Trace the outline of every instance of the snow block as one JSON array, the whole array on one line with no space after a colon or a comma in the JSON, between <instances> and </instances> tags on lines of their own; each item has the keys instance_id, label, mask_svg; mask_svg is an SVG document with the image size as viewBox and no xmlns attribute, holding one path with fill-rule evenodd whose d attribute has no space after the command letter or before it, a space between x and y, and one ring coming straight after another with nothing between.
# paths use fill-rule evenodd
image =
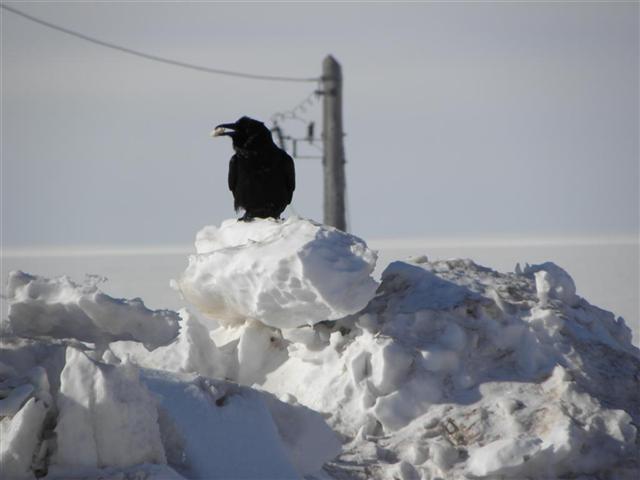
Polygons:
<instances>
[{"instance_id":1,"label":"snow block","mask_svg":"<svg viewBox=\"0 0 640 480\"><path fill-rule=\"evenodd\" d=\"M389 264L382 274L383 287L388 291L403 291L403 295L399 295L395 298L393 308L398 313L416 312L422 310L450 310L480 298L477 294L465 287L446 280L434 273L411 263L396 261Z\"/></svg>"},{"instance_id":2,"label":"snow block","mask_svg":"<svg viewBox=\"0 0 640 480\"><path fill-rule=\"evenodd\" d=\"M213 479L297 479L316 472L327 461L331 460L340 450L340 443L320 415L301 406L285 404L269 394L228 382L181 374L146 370L142 381L159 397L163 413L164 423L172 422L172 437L183 438L177 455L168 451L168 455L183 458L188 478Z\"/></svg>"},{"instance_id":3,"label":"snow block","mask_svg":"<svg viewBox=\"0 0 640 480\"><path fill-rule=\"evenodd\" d=\"M129 341L115 342L110 345L111 351L121 360L128 360L142 367L154 369L185 373L197 373L206 377L223 378L225 374L225 367L220 352L210 337L209 332L196 316L184 308L178 312L182 320L180 332L177 338L168 345L157 348L150 352L139 343Z\"/></svg>"},{"instance_id":4,"label":"snow block","mask_svg":"<svg viewBox=\"0 0 640 480\"><path fill-rule=\"evenodd\" d=\"M291 217L284 222L268 219L258 219L251 222L224 221L220 227L206 227L198 233L196 241L197 255L190 255L188 267L176 284L184 297L204 314L224 325L240 324L249 318L277 328L291 328L339 318L357 312L367 304L374 294L377 284L371 276L375 266L376 255L361 239L333 228L295 217Z\"/></svg>"},{"instance_id":5,"label":"snow block","mask_svg":"<svg viewBox=\"0 0 640 480\"><path fill-rule=\"evenodd\" d=\"M285 403L279 400L275 396L265 393L261 393L272 415L281 439L287 449L289 458L298 473L302 476L309 475L320 471L324 463L338 456L341 451L341 442L339 437L326 423L322 415L304 406L294 403Z\"/></svg>"},{"instance_id":6,"label":"snow block","mask_svg":"<svg viewBox=\"0 0 640 480\"><path fill-rule=\"evenodd\" d=\"M396 390L404 381L414 360L412 355L398 343L388 339L385 339L378 343L377 348L373 350L371 357L371 383L380 395L386 395Z\"/></svg>"},{"instance_id":7,"label":"snow block","mask_svg":"<svg viewBox=\"0 0 640 480\"><path fill-rule=\"evenodd\" d=\"M544 306L548 303L549 299L558 299L571 306L575 306L579 303L579 299L576 294L576 286L572 277L563 269L552 262L546 262L539 265L527 265L524 270L523 275L535 278L537 292L540 303Z\"/></svg>"},{"instance_id":8,"label":"snow block","mask_svg":"<svg viewBox=\"0 0 640 480\"><path fill-rule=\"evenodd\" d=\"M156 402L147 389L140 383L137 369L130 365L115 366L99 363L90 359L82 351L69 347L66 354L66 364L61 374L61 385L57 400L59 414L56 428L57 448L53 461L57 466L72 467L127 467L143 463L167 463L160 435Z\"/></svg>"},{"instance_id":9,"label":"snow block","mask_svg":"<svg viewBox=\"0 0 640 480\"><path fill-rule=\"evenodd\" d=\"M3 478L12 479L34 478L31 469L33 459L39 444L44 420L48 409L42 401L32 398L12 417L4 417L0 422L0 468Z\"/></svg>"},{"instance_id":10,"label":"snow block","mask_svg":"<svg viewBox=\"0 0 640 480\"><path fill-rule=\"evenodd\" d=\"M7 287L7 298L9 306L8 319L3 320L3 328L16 336L28 338L69 338L104 346L110 342L118 340L132 340L142 342L148 350L170 343L177 336L179 328L178 322L179 316L174 312L166 310L148 310L140 299L115 299L103 293L92 283L78 285L65 276L52 279L32 275L19 271L10 272Z\"/></svg>"}]
</instances>

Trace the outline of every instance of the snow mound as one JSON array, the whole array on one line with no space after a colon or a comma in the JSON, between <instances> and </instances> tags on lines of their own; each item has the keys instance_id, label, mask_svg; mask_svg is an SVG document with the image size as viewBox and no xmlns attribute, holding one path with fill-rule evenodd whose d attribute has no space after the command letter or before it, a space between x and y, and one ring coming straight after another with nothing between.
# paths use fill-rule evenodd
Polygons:
<instances>
[{"instance_id":1,"label":"snow mound","mask_svg":"<svg viewBox=\"0 0 640 480\"><path fill-rule=\"evenodd\" d=\"M32 275L19 271L10 272L7 284L7 298L9 306L8 320L3 320L2 329L21 337L37 338L42 337L62 339L74 339L102 346L117 340L133 340L142 343L149 350L169 343L177 336L179 328L177 313L166 310L148 310L140 299L125 300L112 298L99 290L94 282L78 285L66 277L50 279Z\"/></svg>"},{"instance_id":2,"label":"snow mound","mask_svg":"<svg viewBox=\"0 0 640 480\"><path fill-rule=\"evenodd\" d=\"M550 262L502 274L464 259L430 262L424 257L388 265L378 286L371 276L376 256L356 237L294 217L286 221L224 222L220 228L208 227L197 234L196 251L176 286L216 327L210 332L192 312L149 312L139 300L115 300L98 291L95 284L79 286L65 278L49 280L15 271L9 283L9 318L3 321L0 355L0 468L15 478L202 478L347 478L354 479L475 478L500 479L599 478L636 479L640 470L638 454L640 415L640 351L631 344L631 332L624 321L580 298L570 274Z\"/></svg>"},{"instance_id":3,"label":"snow mound","mask_svg":"<svg viewBox=\"0 0 640 480\"><path fill-rule=\"evenodd\" d=\"M219 228L209 226L198 232L196 240L197 254L190 256L188 267L175 284L186 300L198 308L200 312L224 325L233 325L252 319L273 327L290 328L340 318L360 310L368 303L376 290L377 284L371 277L376 261L376 254L360 239L333 228L295 217L282 222L271 219L258 219L251 222L224 221Z\"/></svg>"},{"instance_id":4,"label":"snow mound","mask_svg":"<svg viewBox=\"0 0 640 480\"><path fill-rule=\"evenodd\" d=\"M216 478L250 479L259 478L297 479L315 473L328 461L340 453L340 441L320 414L300 405L284 403L269 393L187 372L201 371L214 375L223 375L222 355L195 316L182 310L183 329L170 344L150 352L129 339L134 337L156 345L157 339L142 329L128 329L123 318L131 318L125 305L103 294L117 329L110 328L104 317L90 317L81 309L97 292L91 287L78 287L67 279L49 280L24 274L12 275L8 327L0 339L0 466L4 478L27 479L45 476L50 479L111 478L115 479ZM162 317L177 322L179 315L174 312L162 312ZM120 340L104 347L92 344ZM27 328L30 320L35 318L35 326ZM142 370L140 364L155 368ZM157 324L160 329L170 322ZM47 330L47 319L53 327Z\"/></svg>"},{"instance_id":5,"label":"snow mound","mask_svg":"<svg viewBox=\"0 0 640 480\"><path fill-rule=\"evenodd\" d=\"M384 271L378 294L363 311L336 321L270 333L281 340L271 343L262 357L279 359L270 363L263 359L259 366L260 387L280 395L288 394L302 404L329 416L329 423L347 439L343 456L328 469L337 477L376 478L553 478L563 475L596 475L614 472L622 477L638 471L636 426L640 420L640 353L631 343L631 333L623 321L577 297L571 276L552 263L529 267L522 274L501 274L463 259L430 263L424 259L420 263L394 262Z\"/></svg>"}]
</instances>

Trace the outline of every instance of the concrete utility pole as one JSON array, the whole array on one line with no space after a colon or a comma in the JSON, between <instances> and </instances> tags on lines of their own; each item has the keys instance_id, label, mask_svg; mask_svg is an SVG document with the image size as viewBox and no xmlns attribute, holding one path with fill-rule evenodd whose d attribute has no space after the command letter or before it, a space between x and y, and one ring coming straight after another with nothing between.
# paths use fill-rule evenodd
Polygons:
<instances>
[{"instance_id":1,"label":"concrete utility pole","mask_svg":"<svg viewBox=\"0 0 640 480\"><path fill-rule=\"evenodd\" d=\"M323 73L322 77L323 85L322 92L324 97L323 102L323 131L324 153L323 161L324 177L324 223L335 227L346 232L345 197L345 181L342 112L342 77L340 65L333 56L329 55L323 61Z\"/></svg>"}]
</instances>

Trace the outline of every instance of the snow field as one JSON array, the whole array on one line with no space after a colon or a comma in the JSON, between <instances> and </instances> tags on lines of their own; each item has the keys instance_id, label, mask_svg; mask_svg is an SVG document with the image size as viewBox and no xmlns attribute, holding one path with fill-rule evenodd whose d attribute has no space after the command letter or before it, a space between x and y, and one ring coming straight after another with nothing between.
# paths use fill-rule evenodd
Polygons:
<instances>
[{"instance_id":1,"label":"snow field","mask_svg":"<svg viewBox=\"0 0 640 480\"><path fill-rule=\"evenodd\" d=\"M0 361L2 428L13 439L0 458L18 478L32 478L35 472L47 472L51 478L291 478L559 478L635 478L640 470L637 447L640 416L640 354L624 321L580 298L568 272L549 262L502 274L468 260L429 261L425 256L388 265L378 286L370 277L376 256L357 238L302 219L284 221L224 222L220 228L207 227L198 233L195 254L176 286L204 317L188 312L151 312L139 302L110 299L93 285L78 286L65 279L48 280L19 273L8 298L10 305ZM160 318L174 333L168 338L148 340ZM111 329L107 316L94 315L96 299L108 306L118 330Z\"/></svg>"}]
</instances>

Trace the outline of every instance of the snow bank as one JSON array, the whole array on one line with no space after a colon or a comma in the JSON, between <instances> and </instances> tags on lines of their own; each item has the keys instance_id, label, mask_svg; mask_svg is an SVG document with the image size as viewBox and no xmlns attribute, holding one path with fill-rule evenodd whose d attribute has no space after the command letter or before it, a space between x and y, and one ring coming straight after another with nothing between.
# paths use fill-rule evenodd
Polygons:
<instances>
[{"instance_id":1,"label":"snow bank","mask_svg":"<svg viewBox=\"0 0 640 480\"><path fill-rule=\"evenodd\" d=\"M178 333L178 315L174 312L163 310L152 311L146 308L140 299L125 300L113 298L101 292L93 281L80 286L66 277L49 279L17 271L10 273L7 285L7 299L9 306L8 319L3 321L3 330L21 337L35 338L42 337L64 339L73 339L105 346L110 342L118 340L132 340L143 343L148 350L170 343Z\"/></svg>"},{"instance_id":2,"label":"snow bank","mask_svg":"<svg viewBox=\"0 0 640 480\"><path fill-rule=\"evenodd\" d=\"M329 423L349 440L342 458L332 466L335 476L346 475L354 463L362 466L361 475L379 478L466 478L553 478L563 475L615 473L624 476L638 470L636 439L640 408L637 380L640 376L640 356L623 321L577 297L571 276L552 263L530 267L520 274L501 274L466 260L434 262L423 260L419 263L394 262L385 270L377 296L359 313L329 324L282 331L288 358L266 374L261 387L280 394L287 392L301 403L330 416Z\"/></svg>"},{"instance_id":3,"label":"snow bank","mask_svg":"<svg viewBox=\"0 0 640 480\"><path fill-rule=\"evenodd\" d=\"M341 458L324 469L333 475L384 478L496 478L550 478L566 475L627 475L638 470L635 444L640 416L637 380L640 376L640 356L623 321L579 298L571 276L552 262L525 267L512 274L501 274L467 260L394 262L384 271L380 287L365 307L330 317L322 304L309 303L300 311L285 301L261 303L260 291L270 290L269 298L291 299L285 284L276 284L285 263L287 271L303 272L299 284L310 274L290 260L300 249L294 243L310 226L296 219L287 225L270 221L254 224L224 223L220 230L212 227L199 232L196 244L200 255L193 256L180 284L185 297L225 326L211 332L229 377L245 384L257 386L324 414L346 442ZM340 284L343 273L332 265L316 277L319 283Z\"/></svg>"},{"instance_id":4,"label":"snow bank","mask_svg":"<svg viewBox=\"0 0 640 480\"><path fill-rule=\"evenodd\" d=\"M293 216L284 222L268 219L259 219L252 222L224 221L220 227L206 227L197 233L196 244L197 254L189 257L189 265L176 284L184 297L202 313L225 325L233 325L252 319L273 327L290 328L339 318L362 309L374 294L377 284L370 276L375 266L376 255L358 238L335 229Z\"/></svg>"},{"instance_id":5,"label":"snow bank","mask_svg":"<svg viewBox=\"0 0 640 480\"><path fill-rule=\"evenodd\" d=\"M118 301L98 292L92 284L81 288L66 278L50 280L18 272L11 275L9 298L9 318L3 322L4 331L0 343L0 466L4 478L29 479L44 475L52 479L93 478L133 479L188 478L298 478L312 474L340 452L340 441L321 415L301 405L284 403L268 393L200 375L224 375L223 353L219 352L206 330L190 312L150 312L138 301ZM151 352L131 338L145 342L145 347L167 341L172 342ZM182 329L176 338L173 328L182 316ZM156 326L161 334L149 331ZM104 305L104 312L93 303ZM140 369L141 364L152 369Z\"/></svg>"},{"instance_id":6,"label":"snow bank","mask_svg":"<svg viewBox=\"0 0 640 480\"><path fill-rule=\"evenodd\" d=\"M631 344L631 333L624 321L580 298L570 274L551 262L501 274L467 260L392 262L383 273L379 288L370 276L376 257L360 239L295 217L286 221L224 222L220 228L206 227L197 236L196 251L176 286L217 327L210 332L192 312L150 312L138 301L115 300L97 291L95 285L77 286L67 279L49 280L17 272L9 282L9 318L3 322L0 356L1 467L17 478L48 474L50 478L334 478L412 479L417 478L637 478L640 468L637 446L640 421L640 351Z\"/></svg>"}]
</instances>

